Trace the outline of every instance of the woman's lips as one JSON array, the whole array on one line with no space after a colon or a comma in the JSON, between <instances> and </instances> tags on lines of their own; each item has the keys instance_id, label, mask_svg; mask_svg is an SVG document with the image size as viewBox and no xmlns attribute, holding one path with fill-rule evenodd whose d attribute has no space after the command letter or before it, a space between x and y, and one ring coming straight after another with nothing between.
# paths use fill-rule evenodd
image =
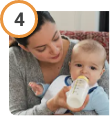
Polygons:
<instances>
[{"instance_id":1,"label":"woman's lips","mask_svg":"<svg viewBox=\"0 0 110 116\"><path fill-rule=\"evenodd\" d=\"M59 57L60 53L54 57L51 58L53 59L57 59Z\"/></svg>"}]
</instances>

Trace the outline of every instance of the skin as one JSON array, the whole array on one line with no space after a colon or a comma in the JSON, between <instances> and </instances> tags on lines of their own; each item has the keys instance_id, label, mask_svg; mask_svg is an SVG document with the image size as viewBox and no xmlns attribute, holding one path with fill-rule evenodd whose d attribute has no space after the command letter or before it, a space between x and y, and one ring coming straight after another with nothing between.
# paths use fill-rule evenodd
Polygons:
<instances>
[{"instance_id":1,"label":"skin","mask_svg":"<svg viewBox=\"0 0 110 116\"><path fill-rule=\"evenodd\" d=\"M27 48L22 45L19 44L20 47L28 52L30 52L39 60L39 64L41 68L44 78L45 83L49 83L50 84L58 75L60 71L64 61L66 55L68 50L69 45L69 41L67 40L62 39L58 30L57 29L56 24L49 22L45 22L45 23L41 28L41 30L40 30L30 37L28 41L29 42L29 46L28 44Z\"/></svg>"},{"instance_id":2,"label":"skin","mask_svg":"<svg viewBox=\"0 0 110 116\"><path fill-rule=\"evenodd\" d=\"M66 40L62 39L58 30L57 29L56 24L49 22L45 22L44 26L43 24L40 30L30 37L29 38L28 40L29 44L25 48L24 46L19 44L19 46L23 49L28 52L30 52L39 60L39 64L41 68L44 78L45 83L47 83L51 84L52 81L58 76L65 58L66 55L70 44L68 40ZM72 109L67 105L66 100L66 92L70 90L69 89L68 87L64 87L57 95L50 100L47 101L47 107L52 111L56 111L58 108L63 107L64 107L71 110L72 111L78 111L82 110L87 103L88 101L88 96L87 99L86 98L85 103L81 108L77 109ZM35 85L34 87L31 83L30 87L34 90Z\"/></svg>"},{"instance_id":3,"label":"skin","mask_svg":"<svg viewBox=\"0 0 110 116\"><path fill-rule=\"evenodd\" d=\"M70 64L69 62L70 72L71 76L73 80L76 80L78 76L82 75L87 77L89 80L89 85L92 86L100 79L102 74L104 73L105 69L103 67L103 53L99 51L95 51L90 53L85 52L85 51L78 47L75 47L72 52L72 59Z\"/></svg>"},{"instance_id":4,"label":"skin","mask_svg":"<svg viewBox=\"0 0 110 116\"><path fill-rule=\"evenodd\" d=\"M37 84L34 82L30 82L29 85L32 90L35 94L36 95L41 95L43 93L43 89L42 85Z\"/></svg>"},{"instance_id":5,"label":"skin","mask_svg":"<svg viewBox=\"0 0 110 116\"><path fill-rule=\"evenodd\" d=\"M20 45L20 46L28 52L30 52L41 62L46 63L44 64L49 64L58 63L61 59L63 55L63 42L59 32L57 29L56 25L54 23L46 22L42 27L42 29L38 32L31 36L28 41L29 42L29 46L28 44L26 49L25 47ZM55 59L53 58L57 56L59 55L59 58ZM50 28L47 28L48 27Z\"/></svg>"}]
</instances>

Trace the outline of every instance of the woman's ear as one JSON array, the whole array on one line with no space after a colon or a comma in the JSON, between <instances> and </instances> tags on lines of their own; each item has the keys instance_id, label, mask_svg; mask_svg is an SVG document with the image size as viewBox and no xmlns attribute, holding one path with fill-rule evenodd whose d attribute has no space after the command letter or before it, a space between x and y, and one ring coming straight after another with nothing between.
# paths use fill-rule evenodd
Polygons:
<instances>
[{"instance_id":1,"label":"woman's ear","mask_svg":"<svg viewBox=\"0 0 110 116\"><path fill-rule=\"evenodd\" d=\"M24 50L28 52L30 51L24 46L18 43L18 47L19 46Z\"/></svg>"},{"instance_id":2,"label":"woman's ear","mask_svg":"<svg viewBox=\"0 0 110 116\"><path fill-rule=\"evenodd\" d=\"M13 37L9 36L9 48L15 41L15 39Z\"/></svg>"},{"instance_id":3,"label":"woman's ear","mask_svg":"<svg viewBox=\"0 0 110 116\"><path fill-rule=\"evenodd\" d=\"M103 68L100 75L103 76L101 75L105 72L105 68Z\"/></svg>"}]
</instances>

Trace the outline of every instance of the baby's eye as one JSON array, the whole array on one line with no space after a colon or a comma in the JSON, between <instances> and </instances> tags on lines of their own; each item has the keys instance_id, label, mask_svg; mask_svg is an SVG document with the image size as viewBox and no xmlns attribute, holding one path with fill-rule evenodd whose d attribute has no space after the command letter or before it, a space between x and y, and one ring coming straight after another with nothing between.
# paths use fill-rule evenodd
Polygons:
<instances>
[{"instance_id":1,"label":"baby's eye","mask_svg":"<svg viewBox=\"0 0 110 116\"><path fill-rule=\"evenodd\" d=\"M92 70L96 70L96 68L92 66L90 67Z\"/></svg>"},{"instance_id":2,"label":"baby's eye","mask_svg":"<svg viewBox=\"0 0 110 116\"><path fill-rule=\"evenodd\" d=\"M77 67L81 67L83 65L79 64L76 64Z\"/></svg>"}]
</instances>

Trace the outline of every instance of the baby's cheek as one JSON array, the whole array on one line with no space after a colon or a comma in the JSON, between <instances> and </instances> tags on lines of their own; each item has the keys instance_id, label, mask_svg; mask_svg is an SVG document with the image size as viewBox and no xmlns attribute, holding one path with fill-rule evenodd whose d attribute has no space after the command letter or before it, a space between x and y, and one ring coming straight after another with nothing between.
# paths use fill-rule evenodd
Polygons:
<instances>
[{"instance_id":1,"label":"baby's cheek","mask_svg":"<svg viewBox=\"0 0 110 116\"><path fill-rule=\"evenodd\" d=\"M71 76L72 80L76 80L78 76L77 74L72 74Z\"/></svg>"},{"instance_id":2,"label":"baby's cheek","mask_svg":"<svg viewBox=\"0 0 110 116\"><path fill-rule=\"evenodd\" d=\"M97 82L94 78L90 79L89 80L89 85L92 86Z\"/></svg>"}]
</instances>

